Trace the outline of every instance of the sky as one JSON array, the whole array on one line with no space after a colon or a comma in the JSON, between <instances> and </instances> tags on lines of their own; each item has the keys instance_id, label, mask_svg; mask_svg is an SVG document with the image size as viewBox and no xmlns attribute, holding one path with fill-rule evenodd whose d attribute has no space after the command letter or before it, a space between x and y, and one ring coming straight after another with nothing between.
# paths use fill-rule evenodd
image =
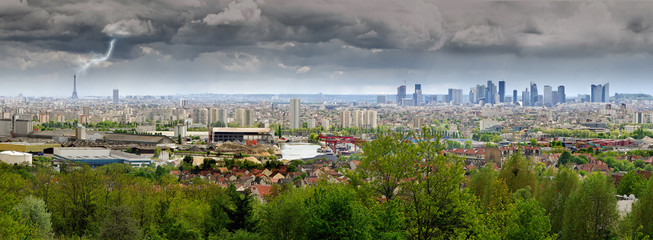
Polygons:
<instances>
[{"instance_id":1,"label":"sky","mask_svg":"<svg viewBox=\"0 0 653 240\"><path fill-rule=\"evenodd\" d=\"M410 93L415 83L421 83L424 94L445 94L448 88L462 88L465 95L473 85L506 80L506 93L518 88L520 94L533 81L540 87L565 85L569 96L589 94L590 84L610 83L610 93L653 93L653 27L653 1L525 1L354 0L118 0L111 1L49 0L0 0L0 96L14 96L21 93L27 96L69 96L72 92L73 75L78 74L78 95L83 96L111 95L114 88L120 89L121 95L167 95L200 93L237 94L260 93L395 94L397 86L406 84ZM113 50L107 57L110 42L115 39Z\"/></svg>"}]
</instances>

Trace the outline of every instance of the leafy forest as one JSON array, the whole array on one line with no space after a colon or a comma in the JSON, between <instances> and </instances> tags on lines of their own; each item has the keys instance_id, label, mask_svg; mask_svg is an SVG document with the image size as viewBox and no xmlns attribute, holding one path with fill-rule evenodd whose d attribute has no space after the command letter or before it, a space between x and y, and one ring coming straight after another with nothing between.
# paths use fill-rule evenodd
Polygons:
<instances>
[{"instance_id":1,"label":"leafy forest","mask_svg":"<svg viewBox=\"0 0 653 240\"><path fill-rule=\"evenodd\" d=\"M310 187L275 186L262 202L248 192L238 192L233 184L227 188L197 180L190 184L180 184L177 178L169 174L172 166L137 168L115 164L93 169L87 166L70 166L57 173L44 162L35 161L33 167L0 164L0 239L649 239L653 234L653 180L636 180L637 199L628 215L620 215L617 209L617 190L610 177L600 173L590 173L583 176L563 165L538 171L533 162L520 154L515 154L505 161L500 171L488 166L479 170L465 171L462 158L442 154L446 146L441 143L439 136L425 128L420 133L386 134L378 136L376 140L364 144L360 165L354 170L346 169L347 183L332 183L325 180Z\"/></svg>"}]
</instances>

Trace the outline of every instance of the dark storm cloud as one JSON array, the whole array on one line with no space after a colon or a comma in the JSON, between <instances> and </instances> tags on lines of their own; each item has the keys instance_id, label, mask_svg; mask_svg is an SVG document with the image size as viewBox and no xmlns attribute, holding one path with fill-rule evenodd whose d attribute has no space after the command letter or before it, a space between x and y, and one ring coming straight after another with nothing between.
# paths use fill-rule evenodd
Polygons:
<instances>
[{"instance_id":1,"label":"dark storm cloud","mask_svg":"<svg viewBox=\"0 0 653 240\"><path fill-rule=\"evenodd\" d=\"M516 71L522 59L539 59L543 62L564 59L587 59L604 58L616 55L650 55L653 51L652 2L509 1L381 0L360 1L344 0L184 0L152 0L146 1L124 0L105 1L59 0L0 0L0 69L21 69L15 75L29 75L28 69L44 74L58 68L72 69L92 57L91 53L104 54L111 38L117 38L115 51L109 62L98 68L121 67L127 76L141 67L146 70L163 66L173 71L177 65L201 74L227 76L232 79L247 78L251 76L290 79L297 77L312 79L318 77L346 78L356 72L357 79L373 71L383 71L385 76L429 78L428 74L446 62L447 66L465 65L471 58L498 59L488 72ZM472 65L480 70L483 65Z\"/></svg>"}]
</instances>

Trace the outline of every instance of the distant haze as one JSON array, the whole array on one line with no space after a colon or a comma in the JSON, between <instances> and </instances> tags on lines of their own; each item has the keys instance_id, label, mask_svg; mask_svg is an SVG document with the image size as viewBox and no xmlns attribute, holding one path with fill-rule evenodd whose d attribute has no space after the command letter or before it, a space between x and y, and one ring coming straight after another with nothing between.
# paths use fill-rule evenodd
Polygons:
<instances>
[{"instance_id":1,"label":"distant haze","mask_svg":"<svg viewBox=\"0 0 653 240\"><path fill-rule=\"evenodd\" d=\"M105 54L112 39L116 39L113 55L106 61L94 65L78 76L78 92L79 96L100 95L109 96L114 88L120 89L121 95L164 95L198 93L270 93L395 94L397 86L406 82L410 94L415 83L421 83L424 94L445 94L448 88L462 88L465 95L472 86L490 81L506 80L506 94L517 88L520 94L532 80L539 87L565 85L569 97L589 93L590 84L610 82L610 92L653 93L653 67L653 2L611 1L604 2L516 1L504 2L482 1L375 0L365 1L337 0L327 2L299 0L151 0L145 1L1 0L0 9L0 95L11 96L20 93L29 96L69 96L72 92L73 74L88 62Z\"/></svg>"}]
</instances>

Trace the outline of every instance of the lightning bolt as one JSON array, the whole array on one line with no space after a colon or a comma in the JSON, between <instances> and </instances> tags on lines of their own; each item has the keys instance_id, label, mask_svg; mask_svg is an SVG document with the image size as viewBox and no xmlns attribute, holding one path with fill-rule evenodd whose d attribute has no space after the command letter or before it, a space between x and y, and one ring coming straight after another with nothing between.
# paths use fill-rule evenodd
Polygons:
<instances>
[{"instance_id":1,"label":"lightning bolt","mask_svg":"<svg viewBox=\"0 0 653 240\"><path fill-rule=\"evenodd\" d=\"M94 58L82 65L80 69L77 73L78 74L85 71L90 67L98 64L104 62L109 59L112 53L115 43L116 39L112 39L110 42L109 47L105 55L97 58Z\"/></svg>"}]
</instances>

